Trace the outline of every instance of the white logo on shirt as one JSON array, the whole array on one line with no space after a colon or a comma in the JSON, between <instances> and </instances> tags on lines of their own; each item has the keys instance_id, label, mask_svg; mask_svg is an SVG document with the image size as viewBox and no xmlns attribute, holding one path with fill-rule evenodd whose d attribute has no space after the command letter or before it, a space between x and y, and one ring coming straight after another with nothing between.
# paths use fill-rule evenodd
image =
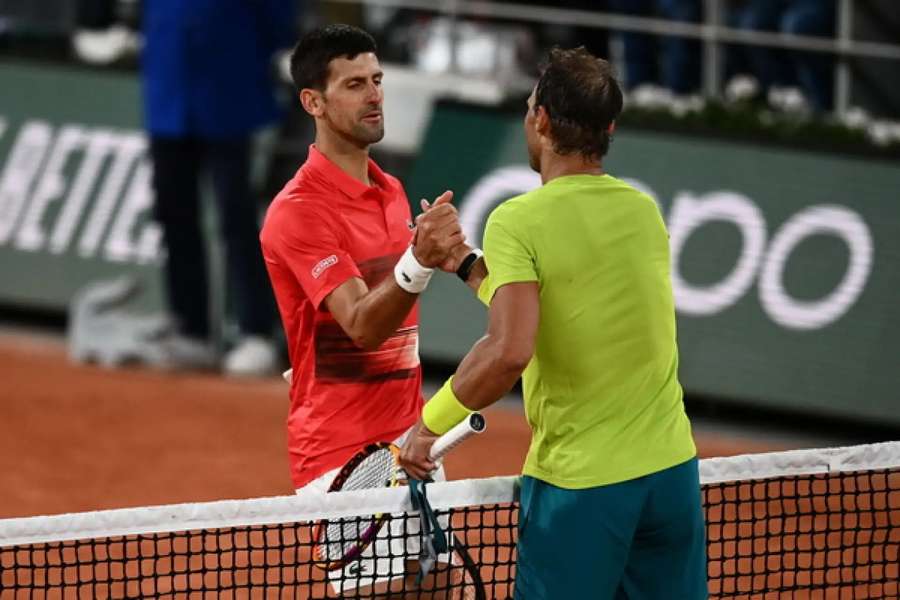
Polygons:
<instances>
[{"instance_id":1,"label":"white logo on shirt","mask_svg":"<svg viewBox=\"0 0 900 600\"><path fill-rule=\"evenodd\" d=\"M323 272L338 262L338 258L334 255L330 255L322 260L314 266L311 272L312 276L316 279L320 277Z\"/></svg>"}]
</instances>

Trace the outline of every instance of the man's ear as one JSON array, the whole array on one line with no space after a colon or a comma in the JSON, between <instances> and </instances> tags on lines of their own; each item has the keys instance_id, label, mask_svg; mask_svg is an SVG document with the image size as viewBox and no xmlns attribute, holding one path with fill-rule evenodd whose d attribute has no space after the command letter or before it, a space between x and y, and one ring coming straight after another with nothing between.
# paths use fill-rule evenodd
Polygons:
<instances>
[{"instance_id":1,"label":"man's ear","mask_svg":"<svg viewBox=\"0 0 900 600\"><path fill-rule=\"evenodd\" d=\"M537 106L535 109L535 127L538 134L542 137L549 137L551 133L550 120L549 114L544 106Z\"/></svg>"},{"instance_id":2,"label":"man's ear","mask_svg":"<svg viewBox=\"0 0 900 600\"><path fill-rule=\"evenodd\" d=\"M305 88L299 92L299 98L302 106L307 113L314 117L320 117L324 112L324 95L320 91L309 88Z\"/></svg>"}]
</instances>

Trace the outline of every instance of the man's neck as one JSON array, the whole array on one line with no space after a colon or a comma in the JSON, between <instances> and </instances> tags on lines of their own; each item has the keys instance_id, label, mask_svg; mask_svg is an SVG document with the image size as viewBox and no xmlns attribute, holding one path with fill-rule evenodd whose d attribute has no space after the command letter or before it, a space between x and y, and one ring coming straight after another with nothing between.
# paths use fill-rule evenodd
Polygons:
<instances>
[{"instance_id":1,"label":"man's neck","mask_svg":"<svg viewBox=\"0 0 900 600\"><path fill-rule=\"evenodd\" d=\"M355 179L363 183L367 186L371 185L368 172L368 146L362 148L335 135L316 135L315 144L317 150L343 171Z\"/></svg>"},{"instance_id":2,"label":"man's neck","mask_svg":"<svg viewBox=\"0 0 900 600\"><path fill-rule=\"evenodd\" d=\"M585 159L581 154L561 155L552 152L545 152L541 158L541 173L542 184L546 184L556 178L573 175L604 175L601 161L594 159Z\"/></svg>"}]
</instances>

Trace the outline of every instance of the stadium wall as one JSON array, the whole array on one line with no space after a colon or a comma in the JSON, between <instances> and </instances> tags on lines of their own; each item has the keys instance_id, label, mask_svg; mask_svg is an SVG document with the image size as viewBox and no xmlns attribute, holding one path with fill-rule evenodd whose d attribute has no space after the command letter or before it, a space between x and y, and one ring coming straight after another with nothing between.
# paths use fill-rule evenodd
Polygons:
<instances>
[{"instance_id":1,"label":"stadium wall","mask_svg":"<svg viewBox=\"0 0 900 600\"><path fill-rule=\"evenodd\" d=\"M617 134L606 167L651 195L660 206L671 234L683 381L688 392L734 402L898 425L900 322L897 300L900 283L900 167L883 161L656 132L626 131ZM123 274L137 275L146 285L140 308L159 308L159 266L164 253L159 228L149 219L152 199L145 139L140 129L139 89L134 75L0 63L0 86L4 91L0 112L0 304L64 311L75 292L87 282ZM527 166L521 129L522 105L511 112L438 102L406 183L412 202L453 188L469 238L480 241L484 221L495 204L540 183ZM421 352L425 360L455 363L484 331L485 310L454 277L436 278L423 298Z\"/></svg>"},{"instance_id":2,"label":"stadium wall","mask_svg":"<svg viewBox=\"0 0 900 600\"><path fill-rule=\"evenodd\" d=\"M687 392L733 402L882 423L900 424L900 313L897 302L900 285L900 169L894 164L853 157L654 132L621 131L616 134L606 168L652 196L659 205L670 231L683 382ZM539 177L528 169L522 134L522 107L508 114L447 103L438 105L407 185L410 198L433 197L445 189L453 189L468 239L480 240L487 215L498 202L539 185ZM422 300L421 354L429 359L457 361L484 331L485 310L457 280L436 277Z\"/></svg>"},{"instance_id":3,"label":"stadium wall","mask_svg":"<svg viewBox=\"0 0 900 600\"><path fill-rule=\"evenodd\" d=\"M149 219L152 205L151 168L146 155L147 141L141 129L139 85L134 75L43 65L37 68L29 64L0 63L0 89L4 90L0 113L0 304L64 311L75 292L87 282L127 274L138 277L146 287L142 299L146 308L160 305L159 265L164 251L159 227Z\"/></svg>"}]
</instances>

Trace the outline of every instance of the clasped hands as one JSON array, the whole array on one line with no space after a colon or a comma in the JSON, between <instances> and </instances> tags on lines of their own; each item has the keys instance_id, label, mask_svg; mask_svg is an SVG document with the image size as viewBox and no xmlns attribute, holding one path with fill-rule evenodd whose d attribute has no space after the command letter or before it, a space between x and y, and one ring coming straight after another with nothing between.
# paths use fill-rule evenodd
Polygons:
<instances>
[{"instance_id":1,"label":"clasped hands","mask_svg":"<svg viewBox=\"0 0 900 600\"><path fill-rule=\"evenodd\" d=\"M432 204L422 198L421 203L422 213L416 217L413 241L413 254L421 266L429 268L437 268L450 273L455 273L460 264L471 251L471 247L466 244L466 238L462 231L457 210L451 203L453 196L453 191L445 191Z\"/></svg>"}]
</instances>

